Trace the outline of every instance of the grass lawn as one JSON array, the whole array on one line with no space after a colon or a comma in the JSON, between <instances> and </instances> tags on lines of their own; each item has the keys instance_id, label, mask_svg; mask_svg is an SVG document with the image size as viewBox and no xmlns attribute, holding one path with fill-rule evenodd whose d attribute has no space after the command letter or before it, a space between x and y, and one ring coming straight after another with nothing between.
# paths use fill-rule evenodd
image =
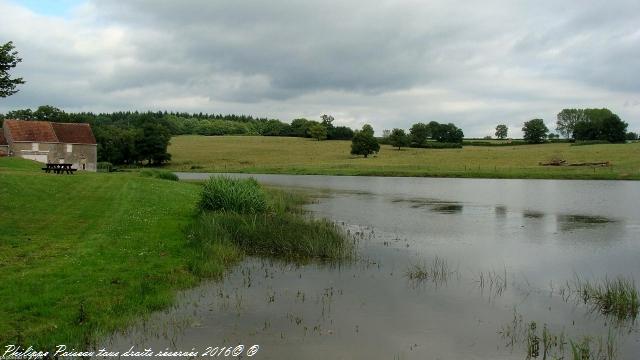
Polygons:
<instances>
[{"instance_id":1,"label":"grass lawn","mask_svg":"<svg viewBox=\"0 0 640 360\"><path fill-rule=\"evenodd\" d=\"M292 257L299 255L306 258L326 257L326 252L304 253L293 246L302 238L296 235L302 229L317 236L308 240L310 244L322 244L325 235L335 235L334 242L341 246L343 238L332 224L299 216L289 221L305 198L274 190L266 191L270 209L280 209L260 216L266 226L260 227L255 219L233 214L199 213L196 207L202 191L200 184L171 181L135 173L79 173L72 175L45 174L40 170L41 164L22 159L0 158L0 313L0 346L11 344L31 346L39 350L46 350L63 343L70 347L88 347L100 337L122 328L153 311L165 308L172 303L177 290L192 286L205 277L217 277L246 253L275 256L281 253L279 246L285 246ZM227 230L225 226L241 226L244 231L240 237L235 229ZM278 224L278 234L268 232Z\"/></svg>"},{"instance_id":2,"label":"grass lawn","mask_svg":"<svg viewBox=\"0 0 640 360\"><path fill-rule=\"evenodd\" d=\"M133 320L136 316L164 307L172 301L175 289L188 287L196 283L197 278L186 269L187 258L182 229L193 217L199 190L197 185L141 177L136 174L109 174L79 173L73 176L45 174L39 169L41 164L23 160L2 158L0 162L0 275L0 319L0 344L27 342L37 348L54 344L75 344L93 339L93 334L107 333ZM221 259L212 259L220 262L221 272L224 267Z\"/></svg>"},{"instance_id":3,"label":"grass lawn","mask_svg":"<svg viewBox=\"0 0 640 360\"><path fill-rule=\"evenodd\" d=\"M350 141L317 141L310 139L283 137L237 136L209 137L193 135L173 137L169 150L173 158L169 168L178 171L193 171L346 175L417 176L508 178L606 179L640 179L640 143L575 146L566 143L552 144L496 147L466 146L461 149L419 149L407 148L400 151L384 144L376 157L365 158L350 156ZM542 167L538 163L561 157L569 162L597 162L611 161L612 167Z\"/></svg>"}]
</instances>

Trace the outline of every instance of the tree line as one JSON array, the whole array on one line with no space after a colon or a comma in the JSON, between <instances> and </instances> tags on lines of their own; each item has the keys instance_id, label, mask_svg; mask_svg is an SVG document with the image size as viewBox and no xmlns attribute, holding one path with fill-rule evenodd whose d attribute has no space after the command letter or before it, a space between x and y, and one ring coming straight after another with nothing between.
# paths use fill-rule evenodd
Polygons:
<instances>
[{"instance_id":1,"label":"tree line","mask_svg":"<svg viewBox=\"0 0 640 360\"><path fill-rule=\"evenodd\" d=\"M569 141L598 141L614 143L620 143L630 140L638 140L638 134L634 132L627 132L628 124L622 120L619 116L608 109L604 108L590 108L586 109L564 109L557 114L556 131ZM522 130L524 140L529 143L542 143L548 140L558 139L560 135L551 133L543 119L533 119L524 123ZM496 127L495 137L499 139L503 139L507 138L508 132L508 126L501 124Z\"/></svg>"},{"instance_id":2,"label":"tree line","mask_svg":"<svg viewBox=\"0 0 640 360\"><path fill-rule=\"evenodd\" d=\"M430 148L461 147L464 136L463 131L455 125L451 123L444 124L434 121L427 123L418 122L412 125L407 134L404 129L396 128L390 131L386 130L383 135L382 142L401 149L403 147Z\"/></svg>"},{"instance_id":3,"label":"tree line","mask_svg":"<svg viewBox=\"0 0 640 360\"><path fill-rule=\"evenodd\" d=\"M335 126L331 115L323 115L320 121L310 120L302 118L295 119L289 124L276 119L261 118L244 115L231 115L176 112L130 112L96 113L87 112L69 113L49 105L43 105L34 110L30 109L13 110L5 114L0 114L0 128L4 119L36 120L57 122L88 123L92 126L98 145L98 161L116 164L134 164L144 162L158 166L172 158L167 149L171 137L177 135L248 135L301 137L334 140L351 140L355 132L347 126Z\"/></svg>"}]
</instances>

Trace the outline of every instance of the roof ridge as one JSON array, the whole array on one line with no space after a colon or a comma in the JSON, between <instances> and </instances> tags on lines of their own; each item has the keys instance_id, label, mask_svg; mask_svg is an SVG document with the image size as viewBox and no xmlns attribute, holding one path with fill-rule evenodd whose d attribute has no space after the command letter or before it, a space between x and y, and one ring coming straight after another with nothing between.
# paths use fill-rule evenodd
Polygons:
<instances>
[{"instance_id":1,"label":"roof ridge","mask_svg":"<svg viewBox=\"0 0 640 360\"><path fill-rule=\"evenodd\" d=\"M58 143L60 142L58 135L54 127L52 122L47 122L52 131L55 138Z\"/></svg>"}]
</instances>

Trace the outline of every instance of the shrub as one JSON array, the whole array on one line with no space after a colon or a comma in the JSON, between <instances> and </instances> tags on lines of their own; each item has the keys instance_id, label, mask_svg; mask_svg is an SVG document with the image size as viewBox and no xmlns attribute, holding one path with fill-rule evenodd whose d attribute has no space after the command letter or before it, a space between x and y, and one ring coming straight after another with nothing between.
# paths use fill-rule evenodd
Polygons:
<instances>
[{"instance_id":1,"label":"shrub","mask_svg":"<svg viewBox=\"0 0 640 360\"><path fill-rule=\"evenodd\" d=\"M108 162L98 162L97 165L97 171L100 172L111 172L113 171L113 167L112 163Z\"/></svg>"},{"instance_id":2,"label":"shrub","mask_svg":"<svg viewBox=\"0 0 640 360\"><path fill-rule=\"evenodd\" d=\"M460 148L464 147L462 143L457 143L437 142L426 142L418 146L411 146L414 147L433 149L441 149L456 148Z\"/></svg>"},{"instance_id":3,"label":"shrub","mask_svg":"<svg viewBox=\"0 0 640 360\"><path fill-rule=\"evenodd\" d=\"M267 202L265 194L262 188L255 179L251 178L247 179L234 179L223 176L211 178L205 183L201 197L198 205L201 210L208 211L224 211L240 213L260 213L267 211Z\"/></svg>"},{"instance_id":4,"label":"shrub","mask_svg":"<svg viewBox=\"0 0 640 360\"><path fill-rule=\"evenodd\" d=\"M601 140L587 140L583 141L576 141L570 145L573 146L578 146L591 145L606 144L610 144L610 142L609 141Z\"/></svg>"},{"instance_id":5,"label":"shrub","mask_svg":"<svg viewBox=\"0 0 640 360\"><path fill-rule=\"evenodd\" d=\"M152 169L145 169L140 172L141 176L147 177L151 177L166 180L174 181L178 181L179 179L177 175L172 172L164 170Z\"/></svg>"},{"instance_id":6,"label":"shrub","mask_svg":"<svg viewBox=\"0 0 640 360\"><path fill-rule=\"evenodd\" d=\"M465 146L509 146L530 145L526 142L521 140L512 140L514 141L506 142L502 142L480 141L464 141L463 144Z\"/></svg>"}]
</instances>

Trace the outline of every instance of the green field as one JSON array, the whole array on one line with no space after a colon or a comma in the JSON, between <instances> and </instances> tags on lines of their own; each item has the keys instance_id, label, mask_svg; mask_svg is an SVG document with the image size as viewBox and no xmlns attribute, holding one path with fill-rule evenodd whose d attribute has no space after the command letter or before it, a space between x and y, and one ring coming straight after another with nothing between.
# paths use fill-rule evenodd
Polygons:
<instances>
[{"instance_id":1,"label":"green field","mask_svg":"<svg viewBox=\"0 0 640 360\"><path fill-rule=\"evenodd\" d=\"M275 190L266 191L270 213L249 215L232 213L198 212L197 205L202 189L202 185L145 177L138 173L80 173L73 175L44 174L40 169L41 164L22 159L0 158L0 300L0 346L7 344L30 345L37 349L48 349L58 344L85 347L105 335L122 328L153 311L165 308L172 303L177 290L193 286L204 277L217 277L246 253L271 256L286 255L297 258L332 257L331 249L338 247L346 249L343 237L333 224L296 215L304 197ZM243 226L243 233L226 231L225 226ZM328 234L333 236L333 244L322 243ZM292 236L304 228L305 236ZM307 246L303 254L297 243Z\"/></svg>"},{"instance_id":2,"label":"green field","mask_svg":"<svg viewBox=\"0 0 640 360\"><path fill-rule=\"evenodd\" d=\"M378 156L366 158L350 156L350 141L317 141L310 139L286 137L232 136L210 137L187 135L172 138L169 151L173 156L169 168L178 171L196 171L262 173L346 175L463 177L498 178L605 179L640 179L640 143L573 146L567 143L492 147L466 146L461 149L424 149L404 148L400 151L384 144ZM611 167L545 167L538 165L556 158L566 160L570 163L610 161Z\"/></svg>"}]
</instances>

